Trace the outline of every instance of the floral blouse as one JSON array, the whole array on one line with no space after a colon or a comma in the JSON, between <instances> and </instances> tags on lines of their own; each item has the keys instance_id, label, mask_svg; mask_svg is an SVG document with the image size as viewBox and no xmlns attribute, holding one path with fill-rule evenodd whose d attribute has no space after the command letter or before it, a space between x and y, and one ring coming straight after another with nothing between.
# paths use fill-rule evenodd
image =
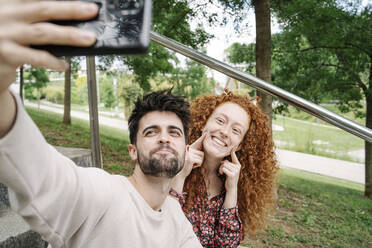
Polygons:
<instances>
[{"instance_id":1,"label":"floral blouse","mask_svg":"<svg viewBox=\"0 0 372 248\"><path fill-rule=\"evenodd\" d=\"M207 201L206 206L204 211L200 212L195 210L201 208L200 204L197 204L194 209L192 209L188 215L185 211L186 216L192 224L193 228L203 247L208 248L234 248L238 247L242 238L242 224L237 207L224 210L223 205L225 197L225 191ZM183 209L187 193L179 194L171 188L170 194L178 199ZM199 194L197 197L197 203L202 202Z\"/></svg>"}]
</instances>

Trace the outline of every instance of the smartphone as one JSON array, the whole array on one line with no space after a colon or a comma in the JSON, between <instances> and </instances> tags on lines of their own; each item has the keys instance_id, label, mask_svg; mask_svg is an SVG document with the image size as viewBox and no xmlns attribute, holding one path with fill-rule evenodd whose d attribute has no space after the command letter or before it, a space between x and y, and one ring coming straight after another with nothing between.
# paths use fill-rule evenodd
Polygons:
<instances>
[{"instance_id":1,"label":"smartphone","mask_svg":"<svg viewBox=\"0 0 372 248\"><path fill-rule=\"evenodd\" d=\"M152 4L151 0L82 0L88 2L93 2L97 4L99 8L99 13L95 19L84 21L53 21L52 23L60 25L76 26L78 28L92 31L96 33L97 39L96 43L90 47L79 47L54 45L40 46L33 46L34 48L46 50L56 56L80 56L101 55L142 54L146 52L150 43L150 33L152 14Z\"/></svg>"}]
</instances>

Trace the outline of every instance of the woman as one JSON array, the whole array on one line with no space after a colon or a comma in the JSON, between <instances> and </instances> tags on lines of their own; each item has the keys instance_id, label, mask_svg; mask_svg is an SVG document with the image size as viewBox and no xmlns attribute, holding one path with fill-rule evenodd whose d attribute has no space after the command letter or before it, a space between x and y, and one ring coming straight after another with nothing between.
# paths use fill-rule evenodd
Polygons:
<instances>
[{"instance_id":1,"label":"woman","mask_svg":"<svg viewBox=\"0 0 372 248\"><path fill-rule=\"evenodd\" d=\"M273 205L276 199L275 188L275 177L277 170L272 138L267 116L254 104L254 100L225 91L221 96L202 96L195 99L191 104L191 122L190 126L188 154L184 169L173 180L170 194L177 197L186 215L192 224L195 232L204 247L237 247L244 236L244 233L253 234L261 227L268 211Z\"/></svg>"}]
</instances>

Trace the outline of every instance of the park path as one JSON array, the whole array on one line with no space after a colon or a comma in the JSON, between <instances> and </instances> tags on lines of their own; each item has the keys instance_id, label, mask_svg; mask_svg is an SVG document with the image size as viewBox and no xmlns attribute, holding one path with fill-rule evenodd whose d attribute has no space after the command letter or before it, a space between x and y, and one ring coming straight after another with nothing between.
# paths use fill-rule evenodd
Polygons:
<instances>
[{"instance_id":1,"label":"park path","mask_svg":"<svg viewBox=\"0 0 372 248\"><path fill-rule=\"evenodd\" d=\"M360 184L365 184L365 172L363 164L350 162L342 160L335 159L302 153L279 149L276 149L277 157L280 167L289 168L305 171L336 178ZM112 118L100 115L99 120L100 125L103 125L123 130L127 130L127 123L124 119ZM89 114L85 112L71 111L71 116L77 118L85 120L89 120ZM58 113L63 113L63 109L52 106L40 105L40 109L42 109ZM37 108L37 104L31 103L26 101L24 105Z\"/></svg>"}]
</instances>

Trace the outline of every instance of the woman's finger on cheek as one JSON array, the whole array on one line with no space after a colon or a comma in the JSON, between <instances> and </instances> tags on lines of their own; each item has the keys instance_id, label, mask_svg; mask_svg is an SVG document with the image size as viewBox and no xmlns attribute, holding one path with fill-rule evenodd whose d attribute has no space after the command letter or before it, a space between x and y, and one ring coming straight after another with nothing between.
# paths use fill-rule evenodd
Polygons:
<instances>
[{"instance_id":1,"label":"woman's finger on cheek","mask_svg":"<svg viewBox=\"0 0 372 248\"><path fill-rule=\"evenodd\" d=\"M199 167L202 165L199 163L194 163L192 169L194 169Z\"/></svg>"},{"instance_id":2,"label":"woman's finger on cheek","mask_svg":"<svg viewBox=\"0 0 372 248\"><path fill-rule=\"evenodd\" d=\"M200 157L204 157L204 152L196 150L195 149L195 154Z\"/></svg>"},{"instance_id":3,"label":"woman's finger on cheek","mask_svg":"<svg viewBox=\"0 0 372 248\"><path fill-rule=\"evenodd\" d=\"M200 167L202 163L202 161L198 158L194 159L194 161L192 167L195 168Z\"/></svg>"},{"instance_id":4,"label":"woman's finger on cheek","mask_svg":"<svg viewBox=\"0 0 372 248\"><path fill-rule=\"evenodd\" d=\"M221 162L221 164L218 170L218 171L220 175L224 174L223 170L224 166Z\"/></svg>"}]
</instances>

